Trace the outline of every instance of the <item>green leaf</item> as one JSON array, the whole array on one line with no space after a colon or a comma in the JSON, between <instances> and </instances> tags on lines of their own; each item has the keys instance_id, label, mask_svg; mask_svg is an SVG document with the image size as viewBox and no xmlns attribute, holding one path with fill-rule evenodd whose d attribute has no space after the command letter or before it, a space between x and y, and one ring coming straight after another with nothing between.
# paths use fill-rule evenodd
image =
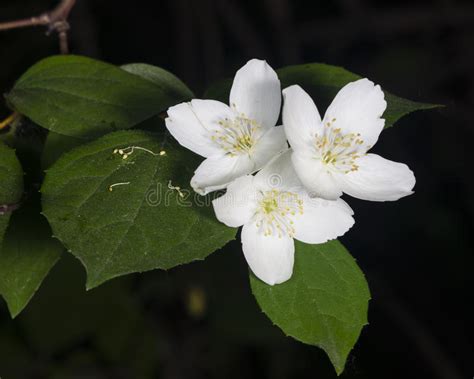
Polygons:
<instances>
[{"instance_id":1,"label":"green leaf","mask_svg":"<svg viewBox=\"0 0 474 379\"><path fill-rule=\"evenodd\" d=\"M362 77L341 67L318 63L312 63L285 67L277 70L283 89L292 85L298 84L310 95L317 105L321 114L328 107L337 93L342 87L350 82L358 80ZM430 109L441 107L441 105L419 103L409 100L401 98L384 91L387 104L387 109L384 114L384 118L386 119L385 128L393 126L401 117L415 111ZM204 97L227 102L232 84L232 80L225 80L215 84L208 89Z\"/></svg>"},{"instance_id":2,"label":"green leaf","mask_svg":"<svg viewBox=\"0 0 474 379\"><path fill-rule=\"evenodd\" d=\"M309 245L296 241L296 247L294 272L290 280L282 284L270 286L261 281L251 274L250 279L252 291L264 313L287 335L305 343L321 347L328 355L338 374L342 373L348 355L359 337L362 327L367 324L368 301L370 300L370 293L364 276L354 260L340 242L334 241L319 245Z\"/></svg>"},{"instance_id":3,"label":"green leaf","mask_svg":"<svg viewBox=\"0 0 474 379\"><path fill-rule=\"evenodd\" d=\"M87 287L91 289L112 278L129 273L138 272L159 268L166 269L195 260L202 259L235 237L236 230L225 226L217 221L210 206L210 199L197 196L189 187L190 179L196 166L196 157L187 151L173 144L165 145L166 155L155 156L145 151L136 149L127 159L113 153L114 149L123 149L129 146L138 146L158 153L163 147L163 143L152 135L139 131L122 131L107 135L93 142L81 146L62 156L48 171L42 188L44 213L52 226L54 233L85 266L88 274ZM179 195L177 190L168 188L168 184L181 187L184 198ZM117 183L130 183L116 186L110 192L110 186Z\"/></svg>"},{"instance_id":4,"label":"green leaf","mask_svg":"<svg viewBox=\"0 0 474 379\"><path fill-rule=\"evenodd\" d=\"M168 71L156 66L140 63L135 63L131 64L127 64L120 67L131 74L137 75L156 84L158 86L164 86L171 92L175 92L175 97L183 97L186 99L191 99L195 97L192 91L178 78L173 74Z\"/></svg>"},{"instance_id":5,"label":"green leaf","mask_svg":"<svg viewBox=\"0 0 474 379\"><path fill-rule=\"evenodd\" d=\"M15 204L19 202L22 196L23 190L23 171L21 165L16 156L15 151L4 144L0 142L0 206L6 206ZM3 212L3 208L0 208L0 245L1 243L5 232L7 228L11 212Z\"/></svg>"},{"instance_id":6,"label":"green leaf","mask_svg":"<svg viewBox=\"0 0 474 379\"><path fill-rule=\"evenodd\" d=\"M190 91L173 76L165 71L147 69L147 80L138 75L136 67L134 75L120 68L103 62L80 56L54 56L43 60L31 67L16 83L7 97L7 101L20 113L25 115L41 126L59 134L86 139L93 138L120 129L127 129L165 110L172 105L189 99Z\"/></svg>"},{"instance_id":7,"label":"green leaf","mask_svg":"<svg viewBox=\"0 0 474 379\"><path fill-rule=\"evenodd\" d=\"M128 64L121 66L122 69L133 74L137 75L158 85L165 83L169 88L173 88L177 92L186 96L187 100L194 98L196 97L191 90L179 79L171 73L159 67L140 63L133 64ZM164 118L165 118L163 114L153 116L153 117L137 125L134 129L138 129L153 132L162 132L166 130Z\"/></svg>"},{"instance_id":8,"label":"green leaf","mask_svg":"<svg viewBox=\"0 0 474 379\"><path fill-rule=\"evenodd\" d=\"M64 249L59 242L51 237L51 231L47 222L40 214L40 208L29 204L14 213L0 250L0 293L6 300L12 318L16 317L24 308L33 296L48 273L57 261Z\"/></svg>"},{"instance_id":9,"label":"green leaf","mask_svg":"<svg viewBox=\"0 0 474 379\"><path fill-rule=\"evenodd\" d=\"M86 142L82 139L75 137L66 136L61 134L50 131L47 136L45 141L43 150L41 158L41 164L43 169L47 169L55 162L66 152Z\"/></svg>"},{"instance_id":10,"label":"green leaf","mask_svg":"<svg viewBox=\"0 0 474 379\"><path fill-rule=\"evenodd\" d=\"M137 63L135 64L129 64L121 66L121 69L138 76L153 83L157 86L168 90L176 98L186 100L195 97L191 90L178 78L171 73L159 67L146 64ZM64 153L84 143L83 139L60 134L50 131L46 139L42 156L42 167L45 169L49 167ZM164 127L164 121L157 115L134 126L140 129L146 129L152 131L159 131L159 127Z\"/></svg>"}]
</instances>

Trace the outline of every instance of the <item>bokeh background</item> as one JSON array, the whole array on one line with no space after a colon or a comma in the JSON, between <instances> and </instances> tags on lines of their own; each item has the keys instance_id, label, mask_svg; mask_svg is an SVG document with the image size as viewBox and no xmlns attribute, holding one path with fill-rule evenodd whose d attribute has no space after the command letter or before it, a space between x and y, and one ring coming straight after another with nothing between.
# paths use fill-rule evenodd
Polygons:
<instances>
[{"instance_id":1,"label":"bokeh background","mask_svg":"<svg viewBox=\"0 0 474 379\"><path fill-rule=\"evenodd\" d=\"M417 175L416 194L395 203L371 203L349 199L359 222L343 240L367 276L372 293L368 324L351 354L342 378L397 378L401 377L455 379L474 377L474 253L473 204L474 178L474 3L470 0L313 0L301 1L279 0L161 0L151 1L79 0L70 17L72 51L118 64L144 62L164 67L180 76L198 95L217 78L229 77L251 57L265 58L275 68L297 63L320 62L339 65L373 80L392 93L410 99L447 105L443 109L409 115L383 134L375 151L390 159L406 162ZM336 378L325 353L287 338L263 316L249 291L247 269L237 241L203 261L166 272L158 271L116 279L86 294L84 287L85 272L75 259L65 255L51 273L27 309L14 321L10 320L3 300L0 306L0 378L160 378L173 379L216 378ZM7 92L16 78L37 60L58 52L57 39L40 28L0 33L0 91ZM0 22L37 14L55 5L53 0L0 0ZM9 110L0 103L0 116L6 116Z\"/></svg>"}]
</instances>

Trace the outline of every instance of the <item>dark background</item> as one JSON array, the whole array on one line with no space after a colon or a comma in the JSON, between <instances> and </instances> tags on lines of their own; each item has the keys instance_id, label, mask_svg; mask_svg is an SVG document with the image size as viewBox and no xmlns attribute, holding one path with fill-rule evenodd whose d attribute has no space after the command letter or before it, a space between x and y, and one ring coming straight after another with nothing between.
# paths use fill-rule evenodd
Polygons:
<instances>
[{"instance_id":1,"label":"dark background","mask_svg":"<svg viewBox=\"0 0 474 379\"><path fill-rule=\"evenodd\" d=\"M414 100L445 104L447 108L408 115L384 133L374 151L390 159L406 162L417 175L416 194L395 203L373 203L347 199L356 212L356 226L342 239L367 275L372 294L368 324L349 358L343 378L398 378L404 377L453 379L474 377L473 247L474 133L474 5L472 1L437 0L394 0L390 1L348 0L301 1L279 0L188 0L148 1L79 0L71 16L71 51L116 63L147 62L173 71L199 95L214 80L230 76L251 57L265 58L275 68L290 64L320 62L339 65L373 80L390 92ZM0 378L279 378L336 378L327 358L318 348L303 345L286 337L263 316L249 291L246 265L237 242L232 244L205 261L164 272L153 272L118 279L86 294L84 290L84 273L79 263L67 255L53 270L28 308L13 322L2 302L0 310ZM58 52L56 36L46 37L42 28L2 32L0 36L0 91L6 92L21 73L39 59ZM30 16L50 8L55 2L44 0L0 0L0 22ZM7 116L8 109L0 104L0 116Z\"/></svg>"}]
</instances>

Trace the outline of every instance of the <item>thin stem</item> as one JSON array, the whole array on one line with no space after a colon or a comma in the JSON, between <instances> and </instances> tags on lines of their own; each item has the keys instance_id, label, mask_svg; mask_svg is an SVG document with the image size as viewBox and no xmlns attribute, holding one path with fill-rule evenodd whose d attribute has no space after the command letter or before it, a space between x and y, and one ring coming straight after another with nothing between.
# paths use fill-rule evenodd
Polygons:
<instances>
[{"instance_id":1,"label":"thin stem","mask_svg":"<svg viewBox=\"0 0 474 379\"><path fill-rule=\"evenodd\" d=\"M8 22L0 23L0 31L36 26L48 26L48 34L54 31L58 33L61 54L68 54L69 50L67 32L69 29L68 18L70 13L76 2L76 0L62 0L57 7L50 11L44 13L38 16Z\"/></svg>"},{"instance_id":2,"label":"thin stem","mask_svg":"<svg viewBox=\"0 0 474 379\"><path fill-rule=\"evenodd\" d=\"M49 23L49 17L45 14L42 15L37 17L33 17L19 20L1 23L0 24L0 31L1 31L20 28L34 26L48 25Z\"/></svg>"},{"instance_id":3,"label":"thin stem","mask_svg":"<svg viewBox=\"0 0 474 379\"><path fill-rule=\"evenodd\" d=\"M13 112L11 115L4 120L2 121L0 121L0 130L6 128L12 123L19 117L20 117L20 114L16 112Z\"/></svg>"}]
</instances>

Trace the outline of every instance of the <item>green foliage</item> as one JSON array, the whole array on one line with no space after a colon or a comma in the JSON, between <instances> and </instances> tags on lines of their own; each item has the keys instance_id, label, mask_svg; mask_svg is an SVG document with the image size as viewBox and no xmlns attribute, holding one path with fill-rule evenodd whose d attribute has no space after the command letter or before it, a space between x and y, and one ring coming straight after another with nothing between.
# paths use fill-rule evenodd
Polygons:
<instances>
[{"instance_id":1,"label":"green foliage","mask_svg":"<svg viewBox=\"0 0 474 379\"><path fill-rule=\"evenodd\" d=\"M12 205L17 203L20 201L23 191L23 170L16 156L15 151L0 142L0 206L5 205ZM5 232L7 228L10 217L10 212L2 212L0 215L0 245L1 243ZM2 210L0 207L0 213Z\"/></svg>"},{"instance_id":2,"label":"green foliage","mask_svg":"<svg viewBox=\"0 0 474 379\"><path fill-rule=\"evenodd\" d=\"M84 140L76 137L72 137L64 135L50 131L47 136L45 141L43 150L41 158L41 164L44 170L45 169L49 168L52 164L58 160L61 155L70 150L84 143Z\"/></svg>"},{"instance_id":3,"label":"green foliage","mask_svg":"<svg viewBox=\"0 0 474 379\"><path fill-rule=\"evenodd\" d=\"M283 89L289 86L297 84L301 86L313 99L316 103L322 115L337 93L342 87L350 82L360 79L362 77L341 67L318 63L290 66L277 70ZM420 103L401 98L384 91L387 104L387 109L384 114L386 121L385 128L393 126L401 117L415 111L435 108L440 107L440 105ZM228 101L232 81L228 80L223 80L210 87L206 92L205 98L210 98L226 102Z\"/></svg>"},{"instance_id":4,"label":"green foliage","mask_svg":"<svg viewBox=\"0 0 474 379\"><path fill-rule=\"evenodd\" d=\"M6 301L12 317L16 317L28 303L50 270L58 260L63 248L60 243L52 238L50 227L40 212L39 208L32 203L29 203L13 214L0 250L0 293Z\"/></svg>"},{"instance_id":5,"label":"green foliage","mask_svg":"<svg viewBox=\"0 0 474 379\"><path fill-rule=\"evenodd\" d=\"M30 371L40 377L70 378L76 376L82 366L78 359L84 355L84 341L88 341L89 351L93 351L87 366L94 367L119 363L123 367L133 368L129 375L133 377L152 377L151 369L157 365L157 340L161 337L153 334L153 327L147 319L147 314L142 308L134 283L138 279L131 276L118 279L105 284L99 288L86 292L84 288L85 273L80 263L71 254L64 254L53 269L28 307L13 323L3 322L4 326L21 326L28 337L27 344L29 348L26 352L18 351L17 356L23 356ZM7 353L0 357L1 377L21 377L21 366L10 364L12 347L9 346L0 351ZM56 361L45 357L62 355L64 351L68 352L67 359ZM136 351L130 352L130 346L136 346ZM0 331L1 341L6 333Z\"/></svg>"},{"instance_id":6,"label":"green foliage","mask_svg":"<svg viewBox=\"0 0 474 379\"><path fill-rule=\"evenodd\" d=\"M27 116L39 125L54 132L68 136L88 139L121 129L127 129L165 110L170 106L188 99L191 93L177 78L163 70L152 70L148 65L147 78L152 80L147 80L136 74L132 74L115 66L88 58L77 56L54 56L43 60L33 66L17 81L7 97L7 101L20 113ZM136 73L143 72L143 67L128 69Z\"/></svg>"},{"instance_id":7,"label":"green foliage","mask_svg":"<svg viewBox=\"0 0 474 379\"><path fill-rule=\"evenodd\" d=\"M282 329L285 334L305 343L318 346L326 351L338 374L342 373L348 355L359 337L362 327L367 324L367 313L370 296L369 290L364 276L354 260L340 242L334 241L319 245L309 245L296 241L296 246L294 271L291 280L276 286L269 286L250 273L251 287L259 305L272 322Z\"/></svg>"},{"instance_id":8,"label":"green foliage","mask_svg":"<svg viewBox=\"0 0 474 379\"><path fill-rule=\"evenodd\" d=\"M215 219L208 199L195 196L188 188L191 175L197 164L194 155L172 144L165 144L166 155L155 156L142 150L136 150L125 160L113 150L136 145L157 153L162 149L162 142L146 133L138 131L123 131L110 134L93 142L79 147L66 154L48 171L42 188L44 213L52 226L54 233L74 255L78 257L85 266L88 274L87 287L92 288L116 276L159 268L166 269L198 259L202 259L235 237L236 230L226 227ZM182 198L177 190L169 189L169 184L181 187ZM110 186L116 183L130 183L114 187L110 192Z\"/></svg>"},{"instance_id":9,"label":"green foliage","mask_svg":"<svg viewBox=\"0 0 474 379\"><path fill-rule=\"evenodd\" d=\"M191 99L195 97L193 93L181 80L171 73L159 67L147 64L139 63L132 64L128 64L121 66L122 69L132 74L137 75L156 84L158 86L167 88L171 91L174 91L177 98L184 97L184 99Z\"/></svg>"}]
</instances>

